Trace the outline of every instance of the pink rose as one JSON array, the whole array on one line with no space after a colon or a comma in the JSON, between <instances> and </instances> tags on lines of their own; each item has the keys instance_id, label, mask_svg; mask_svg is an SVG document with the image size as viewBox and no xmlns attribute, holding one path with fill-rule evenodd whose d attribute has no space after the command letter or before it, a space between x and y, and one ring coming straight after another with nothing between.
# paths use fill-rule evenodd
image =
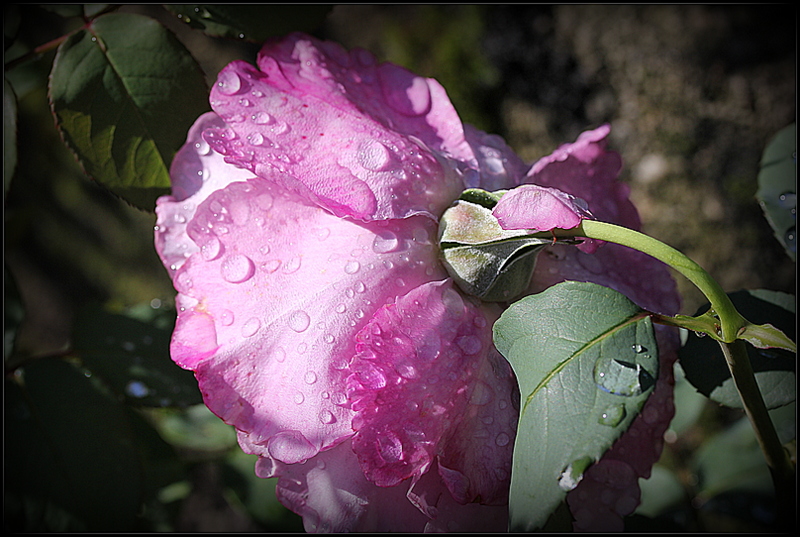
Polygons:
<instances>
[{"instance_id":1,"label":"pink rose","mask_svg":"<svg viewBox=\"0 0 800 537\"><path fill-rule=\"evenodd\" d=\"M525 182L558 188L587 200L598 218L638 227L636 213L616 179L620 159L604 150L607 126L590 132L530 169L499 139L462 124L441 85L391 64L377 64L371 54L297 34L264 45L256 67L237 61L223 69L211 94L212 112L198 118L172 165L173 195L160 198L157 209L156 247L176 286L179 312L171 348L172 358L181 366L194 371L208 408L237 429L241 448L260 457L255 471L262 477L278 477L277 495L286 506L302 516L308 531L506 531L509 482L519 397L511 368L493 346L491 327L503 305L483 303L460 292L438 259L438 219L465 188L508 189ZM659 312L672 313L678 302L667 270L644 255L615 260L621 249L607 244L594 257L565 246L541 255L547 268L535 272L531 287L543 287L560 278L600 280ZM642 466L646 472L655 459L649 451ZM665 424L650 435L661 437Z\"/></svg>"}]
</instances>

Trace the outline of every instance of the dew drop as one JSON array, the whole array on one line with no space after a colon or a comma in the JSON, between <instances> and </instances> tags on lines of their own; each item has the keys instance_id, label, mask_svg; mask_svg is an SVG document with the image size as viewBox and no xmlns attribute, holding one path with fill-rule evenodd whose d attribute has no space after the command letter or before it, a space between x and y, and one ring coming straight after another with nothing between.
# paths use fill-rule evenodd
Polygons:
<instances>
[{"instance_id":1,"label":"dew drop","mask_svg":"<svg viewBox=\"0 0 800 537\"><path fill-rule=\"evenodd\" d=\"M257 333L261 326L261 322L257 317L252 317L244 323L241 329L241 335L244 337L251 337Z\"/></svg>"},{"instance_id":2,"label":"dew drop","mask_svg":"<svg viewBox=\"0 0 800 537\"><path fill-rule=\"evenodd\" d=\"M307 371L304 376L304 379L305 383L310 385L315 383L317 380L317 376L315 372L311 371Z\"/></svg>"},{"instance_id":3,"label":"dew drop","mask_svg":"<svg viewBox=\"0 0 800 537\"><path fill-rule=\"evenodd\" d=\"M385 230L378 233L373 241L372 249L376 253L386 253L391 252L397 249L399 245L399 241L395 233Z\"/></svg>"},{"instance_id":4,"label":"dew drop","mask_svg":"<svg viewBox=\"0 0 800 537\"><path fill-rule=\"evenodd\" d=\"M488 404L493 399L494 395L492 388L484 382L480 381L476 381L470 399L470 403L475 405L482 406Z\"/></svg>"},{"instance_id":5,"label":"dew drop","mask_svg":"<svg viewBox=\"0 0 800 537\"><path fill-rule=\"evenodd\" d=\"M262 111L256 113L251 116L252 121L257 124L267 124L272 120L271 116L267 113Z\"/></svg>"},{"instance_id":6,"label":"dew drop","mask_svg":"<svg viewBox=\"0 0 800 537\"><path fill-rule=\"evenodd\" d=\"M288 324L290 328L296 332L300 333L305 331L309 327L310 323L310 318L308 314L304 311L300 310L296 310L290 314L288 318Z\"/></svg>"},{"instance_id":7,"label":"dew drop","mask_svg":"<svg viewBox=\"0 0 800 537\"><path fill-rule=\"evenodd\" d=\"M304 435L298 431L292 430L287 430L274 435L268 442L267 447L269 454L276 459L287 464L293 464L305 461L315 455L317 451Z\"/></svg>"},{"instance_id":8,"label":"dew drop","mask_svg":"<svg viewBox=\"0 0 800 537\"><path fill-rule=\"evenodd\" d=\"M273 273L277 271L280 267L282 261L273 259L266 262L261 265L267 273Z\"/></svg>"},{"instance_id":9,"label":"dew drop","mask_svg":"<svg viewBox=\"0 0 800 537\"><path fill-rule=\"evenodd\" d=\"M257 146L261 146L264 142L264 136L257 132L252 132L247 138L250 145Z\"/></svg>"},{"instance_id":10,"label":"dew drop","mask_svg":"<svg viewBox=\"0 0 800 537\"><path fill-rule=\"evenodd\" d=\"M603 411L598 419L598 423L613 427L618 425L625 418L627 413L625 406L626 405L619 404L610 406Z\"/></svg>"},{"instance_id":11,"label":"dew drop","mask_svg":"<svg viewBox=\"0 0 800 537\"><path fill-rule=\"evenodd\" d=\"M229 255L222 263L221 268L221 273L223 278L230 283L241 283L247 281L253 276L255 269L253 261L248 257L242 254Z\"/></svg>"},{"instance_id":12,"label":"dew drop","mask_svg":"<svg viewBox=\"0 0 800 537\"><path fill-rule=\"evenodd\" d=\"M287 274L291 274L297 271L300 267L302 262L301 257L297 256L284 263L282 270L283 273Z\"/></svg>"},{"instance_id":13,"label":"dew drop","mask_svg":"<svg viewBox=\"0 0 800 537\"><path fill-rule=\"evenodd\" d=\"M382 435L379 435L376 441L377 443L378 454L385 463L391 464L401 460L403 456L403 450L402 443L398 437L392 432L389 431Z\"/></svg>"},{"instance_id":14,"label":"dew drop","mask_svg":"<svg viewBox=\"0 0 800 537\"><path fill-rule=\"evenodd\" d=\"M503 432L501 432L496 436L495 441L496 445L500 446L501 447L508 445L510 441L510 439L509 435Z\"/></svg>"},{"instance_id":15,"label":"dew drop","mask_svg":"<svg viewBox=\"0 0 800 537\"><path fill-rule=\"evenodd\" d=\"M796 193L794 192L788 191L781 194L778 199L778 205L782 208L791 210L796 208Z\"/></svg>"},{"instance_id":16,"label":"dew drop","mask_svg":"<svg viewBox=\"0 0 800 537\"><path fill-rule=\"evenodd\" d=\"M221 254L223 249L220 240L216 236L210 235L201 248L201 254L203 258L207 261L213 260L218 258Z\"/></svg>"},{"instance_id":17,"label":"dew drop","mask_svg":"<svg viewBox=\"0 0 800 537\"><path fill-rule=\"evenodd\" d=\"M350 274L354 274L359 271L361 266L359 262L355 260L351 260L346 263L344 269L345 273Z\"/></svg>"},{"instance_id":18,"label":"dew drop","mask_svg":"<svg viewBox=\"0 0 800 537\"><path fill-rule=\"evenodd\" d=\"M594 379L598 387L605 392L621 396L635 396L640 394L652 387L655 381L652 375L639 364L627 361L602 357L595 362Z\"/></svg>"},{"instance_id":19,"label":"dew drop","mask_svg":"<svg viewBox=\"0 0 800 537\"><path fill-rule=\"evenodd\" d=\"M234 321L234 313L228 309L224 309L221 313L220 319L223 326L230 326Z\"/></svg>"},{"instance_id":20,"label":"dew drop","mask_svg":"<svg viewBox=\"0 0 800 537\"><path fill-rule=\"evenodd\" d=\"M338 313L345 313L347 309L347 308L345 304L340 303L333 309Z\"/></svg>"},{"instance_id":21,"label":"dew drop","mask_svg":"<svg viewBox=\"0 0 800 537\"><path fill-rule=\"evenodd\" d=\"M300 392L296 392L293 399L295 403L295 404L299 405L303 403L305 399L304 393Z\"/></svg>"},{"instance_id":22,"label":"dew drop","mask_svg":"<svg viewBox=\"0 0 800 537\"><path fill-rule=\"evenodd\" d=\"M268 193L263 193L255 198L255 202L258 207L264 211L268 211L273 207L274 199L272 195Z\"/></svg>"},{"instance_id":23,"label":"dew drop","mask_svg":"<svg viewBox=\"0 0 800 537\"><path fill-rule=\"evenodd\" d=\"M220 73L217 84L220 92L225 95L235 95L242 87L242 81L239 75L235 72L231 70L227 70Z\"/></svg>"},{"instance_id":24,"label":"dew drop","mask_svg":"<svg viewBox=\"0 0 800 537\"><path fill-rule=\"evenodd\" d=\"M633 346L632 344L632 349L635 353L640 354L647 352L647 349L643 346L639 344L634 344Z\"/></svg>"},{"instance_id":25,"label":"dew drop","mask_svg":"<svg viewBox=\"0 0 800 537\"><path fill-rule=\"evenodd\" d=\"M327 334L323 336L323 341L326 343L331 344L335 342L335 337L331 334Z\"/></svg>"},{"instance_id":26,"label":"dew drop","mask_svg":"<svg viewBox=\"0 0 800 537\"><path fill-rule=\"evenodd\" d=\"M391 154L388 148L381 143L375 140L370 140L361 146L358 152L357 156L359 164L367 170L374 171L380 171L387 167L391 162Z\"/></svg>"},{"instance_id":27,"label":"dew drop","mask_svg":"<svg viewBox=\"0 0 800 537\"><path fill-rule=\"evenodd\" d=\"M788 249L793 252L796 252L796 227L792 226L789 230L787 230L784 236L784 241Z\"/></svg>"},{"instance_id":28,"label":"dew drop","mask_svg":"<svg viewBox=\"0 0 800 537\"><path fill-rule=\"evenodd\" d=\"M335 423L336 419L332 412L328 410L322 410L319 415L319 419L321 423L326 424L330 424Z\"/></svg>"},{"instance_id":29,"label":"dew drop","mask_svg":"<svg viewBox=\"0 0 800 537\"><path fill-rule=\"evenodd\" d=\"M574 461L563 470L559 478L558 484L562 491L568 492L576 488L582 479L583 479L584 473L592 461L590 457L584 457L575 461Z\"/></svg>"},{"instance_id":30,"label":"dew drop","mask_svg":"<svg viewBox=\"0 0 800 537\"><path fill-rule=\"evenodd\" d=\"M476 354L481 350L482 346L481 339L474 335L468 335L460 337L456 340L456 343L463 352L468 355L472 355Z\"/></svg>"}]
</instances>

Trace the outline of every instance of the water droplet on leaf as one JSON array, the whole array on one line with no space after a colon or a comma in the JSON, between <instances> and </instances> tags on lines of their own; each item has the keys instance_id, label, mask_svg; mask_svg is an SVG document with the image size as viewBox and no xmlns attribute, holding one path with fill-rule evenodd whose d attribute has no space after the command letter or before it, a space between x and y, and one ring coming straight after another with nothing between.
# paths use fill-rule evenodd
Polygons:
<instances>
[{"instance_id":1,"label":"water droplet on leaf","mask_svg":"<svg viewBox=\"0 0 800 537\"><path fill-rule=\"evenodd\" d=\"M627 412L625 406L621 404L617 405L613 405L604 410L598 420L601 425L616 426L626 417Z\"/></svg>"}]
</instances>

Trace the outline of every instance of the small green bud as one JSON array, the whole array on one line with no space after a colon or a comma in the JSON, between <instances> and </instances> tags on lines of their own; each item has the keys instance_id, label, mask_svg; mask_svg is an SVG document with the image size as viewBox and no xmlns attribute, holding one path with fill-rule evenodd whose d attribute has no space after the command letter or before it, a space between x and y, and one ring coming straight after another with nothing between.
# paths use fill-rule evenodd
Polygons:
<instances>
[{"instance_id":1,"label":"small green bud","mask_svg":"<svg viewBox=\"0 0 800 537\"><path fill-rule=\"evenodd\" d=\"M524 291L528 285L535 266L536 254L553 241L547 238L533 237L528 230L503 230L491 210L506 191L492 193L472 188L464 192L459 200L445 212L440 221L439 240L444 265L450 275L464 292L489 302L509 301Z\"/></svg>"}]
</instances>

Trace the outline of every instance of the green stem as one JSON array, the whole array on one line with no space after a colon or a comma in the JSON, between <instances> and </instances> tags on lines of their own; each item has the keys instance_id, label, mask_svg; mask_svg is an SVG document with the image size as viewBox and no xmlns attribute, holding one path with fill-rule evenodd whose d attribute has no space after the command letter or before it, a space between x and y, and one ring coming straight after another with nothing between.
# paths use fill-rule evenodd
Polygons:
<instances>
[{"instance_id":1,"label":"green stem","mask_svg":"<svg viewBox=\"0 0 800 537\"><path fill-rule=\"evenodd\" d=\"M580 226L571 230L565 230L573 236L580 236L620 244L643 252L665 263L689 279L709 300L714 315L719 319L720 331L716 335L719 340L728 343L735 341L739 333L748 323L738 312L721 286L701 267L695 262L677 250L653 238L639 232L623 227L593 220L583 220Z\"/></svg>"},{"instance_id":2,"label":"green stem","mask_svg":"<svg viewBox=\"0 0 800 537\"><path fill-rule=\"evenodd\" d=\"M580 226L570 230L552 230L557 237L585 237L620 244L643 252L665 263L683 275L699 288L710 302L712 317L708 319L708 314L695 318L681 318L679 325L685 325L690 321L699 330L705 331L704 327L710 319L718 320L720 328L717 334L713 334L719 342L747 416L752 426L771 472L779 504L779 514L782 518L793 515L795 506L794 494L795 469L777 435L755 378L744 341L736 338L751 324L739 314L723 289L702 267L675 249L639 232L611 224L590 220L583 220Z\"/></svg>"},{"instance_id":3,"label":"green stem","mask_svg":"<svg viewBox=\"0 0 800 537\"><path fill-rule=\"evenodd\" d=\"M756 382L744 341L738 340L731 343L719 342L732 376L736 388L742 401L744 410L752 426L771 473L775 489L779 517L784 520L793 515L796 507L795 498L795 469L780 441L768 412L761 393Z\"/></svg>"}]
</instances>

